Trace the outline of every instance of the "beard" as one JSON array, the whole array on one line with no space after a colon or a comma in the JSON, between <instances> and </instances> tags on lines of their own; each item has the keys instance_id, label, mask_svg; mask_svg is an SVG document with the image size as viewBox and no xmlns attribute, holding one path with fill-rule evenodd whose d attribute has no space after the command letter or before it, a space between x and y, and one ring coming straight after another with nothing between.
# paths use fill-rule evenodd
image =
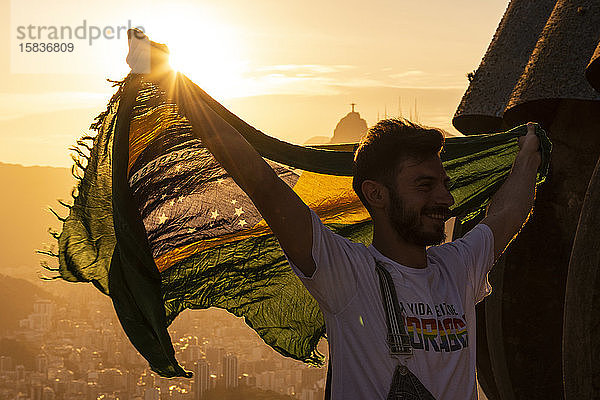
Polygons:
<instances>
[{"instance_id":1,"label":"beard","mask_svg":"<svg viewBox=\"0 0 600 400\"><path fill-rule=\"evenodd\" d=\"M440 228L436 228L432 231L426 231L423 225L422 219L426 213L437 211L439 209L425 209L421 212L408 208L403 200L398 196L394 190L389 190L391 203L391 209L389 215L392 226L399 236L408 242L421 246L439 245L445 241L446 237L445 228L445 224L441 224ZM447 208L443 210L447 213Z\"/></svg>"}]
</instances>

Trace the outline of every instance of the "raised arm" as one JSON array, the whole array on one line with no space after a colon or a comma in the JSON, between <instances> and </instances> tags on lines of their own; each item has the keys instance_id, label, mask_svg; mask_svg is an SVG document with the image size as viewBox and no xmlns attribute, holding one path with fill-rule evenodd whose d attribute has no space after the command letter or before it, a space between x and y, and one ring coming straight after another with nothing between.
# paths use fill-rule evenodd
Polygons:
<instances>
[{"instance_id":1,"label":"raised arm","mask_svg":"<svg viewBox=\"0 0 600 400\"><path fill-rule=\"evenodd\" d=\"M128 30L129 50L127 61L133 73L140 73L147 79L156 83L173 99L190 122L195 133L215 158L250 198L273 232L287 255L303 274L311 277L316 268L312 255L312 224L310 210L287 184L283 182L251 145L245 139L241 134L215 112L203 101L200 88L182 75L174 72L170 67L168 61L168 50L166 46L150 41L142 31L135 29Z\"/></svg>"},{"instance_id":2,"label":"raised arm","mask_svg":"<svg viewBox=\"0 0 600 400\"><path fill-rule=\"evenodd\" d=\"M298 196L273 170L241 134L214 111L200 98L197 85L177 74L172 81L174 98L190 122L194 132L221 165L250 198L277 238L283 250L304 275L311 276L316 268L312 256L312 222L309 208ZM162 85L169 89L168 84L163 81Z\"/></svg>"},{"instance_id":3,"label":"raised arm","mask_svg":"<svg viewBox=\"0 0 600 400\"><path fill-rule=\"evenodd\" d=\"M535 132L535 124L529 123L527 127L527 134L519 139L519 150L510 173L507 179L491 199L486 216L481 222L492 229L494 240L494 259L497 260L524 225L532 211L535 198L535 186L537 170L541 162L541 155L539 149L539 140Z\"/></svg>"},{"instance_id":4,"label":"raised arm","mask_svg":"<svg viewBox=\"0 0 600 400\"><path fill-rule=\"evenodd\" d=\"M130 36L130 53L127 61L135 72L135 65L144 65L150 55L152 56L152 74L144 74L146 78L155 82L175 101L181 111L191 123L193 131L221 165L250 198L269 226L287 255L303 274L311 277L316 268L312 256L312 224L310 210L290 187L280 178L241 134L207 105L202 98L201 89L188 79L170 69L165 53L159 48L139 47L136 52ZM147 40L144 34L141 40Z\"/></svg>"}]
</instances>

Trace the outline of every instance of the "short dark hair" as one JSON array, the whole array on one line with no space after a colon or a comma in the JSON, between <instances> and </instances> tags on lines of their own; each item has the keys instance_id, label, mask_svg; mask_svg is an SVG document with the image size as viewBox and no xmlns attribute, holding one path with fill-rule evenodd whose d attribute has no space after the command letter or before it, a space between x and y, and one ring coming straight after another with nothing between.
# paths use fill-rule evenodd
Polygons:
<instances>
[{"instance_id":1,"label":"short dark hair","mask_svg":"<svg viewBox=\"0 0 600 400\"><path fill-rule=\"evenodd\" d=\"M366 180L374 180L390 187L402 162L408 159L423 160L431 156L439 155L444 145L444 132L440 129L425 127L407 120L394 118L382 120L372 127L363 138L355 152L353 167L353 188L364 206L369 210L370 206L366 200L362 191L362 183Z\"/></svg>"}]
</instances>

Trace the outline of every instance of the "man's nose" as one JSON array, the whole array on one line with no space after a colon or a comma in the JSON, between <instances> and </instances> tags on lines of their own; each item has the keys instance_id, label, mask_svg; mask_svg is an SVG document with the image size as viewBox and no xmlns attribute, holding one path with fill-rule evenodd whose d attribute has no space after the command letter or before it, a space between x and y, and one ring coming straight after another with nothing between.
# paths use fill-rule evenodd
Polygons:
<instances>
[{"instance_id":1,"label":"man's nose","mask_svg":"<svg viewBox=\"0 0 600 400\"><path fill-rule=\"evenodd\" d=\"M454 198L450 190L446 190L447 194L448 202L448 207L451 207L455 202Z\"/></svg>"},{"instance_id":2,"label":"man's nose","mask_svg":"<svg viewBox=\"0 0 600 400\"><path fill-rule=\"evenodd\" d=\"M447 207L451 207L455 202L454 198L449 189L444 186L443 186L439 194L438 202L443 205Z\"/></svg>"}]
</instances>

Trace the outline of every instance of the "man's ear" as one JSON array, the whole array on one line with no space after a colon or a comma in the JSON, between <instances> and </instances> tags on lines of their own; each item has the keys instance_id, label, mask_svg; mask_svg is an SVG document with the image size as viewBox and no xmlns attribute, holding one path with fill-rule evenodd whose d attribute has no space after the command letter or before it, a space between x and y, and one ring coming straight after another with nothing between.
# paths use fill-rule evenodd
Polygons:
<instances>
[{"instance_id":1,"label":"man's ear","mask_svg":"<svg viewBox=\"0 0 600 400\"><path fill-rule=\"evenodd\" d=\"M387 206L389 194L386 186L376 181L372 180L364 180L361 186L361 189L366 200L372 208L377 209L382 209Z\"/></svg>"}]
</instances>

